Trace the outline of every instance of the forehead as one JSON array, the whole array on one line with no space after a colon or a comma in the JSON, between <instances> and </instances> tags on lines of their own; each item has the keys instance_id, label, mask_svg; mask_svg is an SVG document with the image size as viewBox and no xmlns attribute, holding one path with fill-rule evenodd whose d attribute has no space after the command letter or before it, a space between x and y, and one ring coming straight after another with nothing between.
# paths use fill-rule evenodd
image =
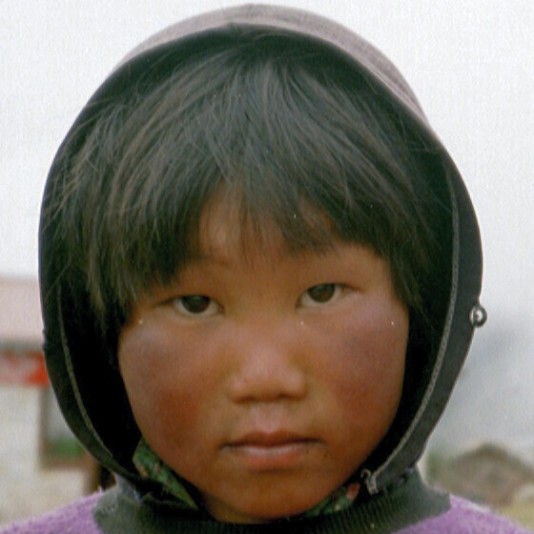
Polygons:
<instances>
[{"instance_id":1,"label":"forehead","mask_svg":"<svg viewBox=\"0 0 534 534\"><path fill-rule=\"evenodd\" d=\"M298 255L306 251L325 252L332 249L339 238L336 234L333 224L322 211L303 202L292 211L280 219L267 209L255 209L243 203L241 194L234 192L223 191L216 194L207 203L201 212L196 241L193 245L190 255L192 259L217 258L223 261L229 261L237 256L242 260L249 262L275 260L283 255Z\"/></svg>"}]
</instances>

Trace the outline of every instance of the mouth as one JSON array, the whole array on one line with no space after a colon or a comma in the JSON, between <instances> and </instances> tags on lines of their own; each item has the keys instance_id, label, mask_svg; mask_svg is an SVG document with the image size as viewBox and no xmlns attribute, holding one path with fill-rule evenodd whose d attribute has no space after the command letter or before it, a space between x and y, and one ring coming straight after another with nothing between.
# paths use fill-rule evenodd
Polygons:
<instances>
[{"instance_id":1,"label":"mouth","mask_svg":"<svg viewBox=\"0 0 534 534\"><path fill-rule=\"evenodd\" d=\"M297 468L305 463L306 459L323 445L319 440L284 431L275 432L254 432L248 433L224 446L223 450L230 455L244 467L252 471L271 471L293 469Z\"/></svg>"}]
</instances>

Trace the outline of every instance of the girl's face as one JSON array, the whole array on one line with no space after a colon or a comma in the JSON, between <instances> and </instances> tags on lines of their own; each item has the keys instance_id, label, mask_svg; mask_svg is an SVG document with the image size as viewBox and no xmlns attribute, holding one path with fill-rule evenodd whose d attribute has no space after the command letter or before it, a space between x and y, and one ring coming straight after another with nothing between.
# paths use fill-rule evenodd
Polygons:
<instances>
[{"instance_id":1,"label":"girl's face","mask_svg":"<svg viewBox=\"0 0 534 534\"><path fill-rule=\"evenodd\" d=\"M396 296L387 263L367 247L333 240L332 247L322 252L289 253L275 227L267 241L240 235L239 225L219 202L203 213L200 232L201 255L181 271L176 281L153 291L134 306L132 317L121 333L119 351L120 368L136 420L147 442L166 464L198 489L210 514L226 522L263 522L300 513L319 503L346 481L383 438L395 415L401 394L409 323L407 308Z\"/></svg>"}]
</instances>

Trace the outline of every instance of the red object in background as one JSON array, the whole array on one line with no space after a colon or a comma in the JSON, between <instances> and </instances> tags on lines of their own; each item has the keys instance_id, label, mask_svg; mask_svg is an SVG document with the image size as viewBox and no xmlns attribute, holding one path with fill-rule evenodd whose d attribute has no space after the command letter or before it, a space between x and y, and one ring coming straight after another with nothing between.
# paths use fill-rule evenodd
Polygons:
<instances>
[{"instance_id":1,"label":"red object in background","mask_svg":"<svg viewBox=\"0 0 534 534\"><path fill-rule=\"evenodd\" d=\"M44 386L48 386L49 383L43 352L34 350L12 350L0 349L0 385L5 385Z\"/></svg>"}]
</instances>

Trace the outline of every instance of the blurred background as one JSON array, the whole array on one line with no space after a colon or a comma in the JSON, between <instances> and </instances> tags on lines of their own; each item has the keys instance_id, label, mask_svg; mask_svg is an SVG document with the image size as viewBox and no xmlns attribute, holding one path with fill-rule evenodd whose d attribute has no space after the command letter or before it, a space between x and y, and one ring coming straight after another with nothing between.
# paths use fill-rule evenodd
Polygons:
<instances>
[{"instance_id":1,"label":"blurred background","mask_svg":"<svg viewBox=\"0 0 534 534\"><path fill-rule=\"evenodd\" d=\"M485 254L485 269L482 302L490 315L487 323L475 336L472 351L447 410L431 441L420 466L432 482L504 511L527 523L534 507L534 248L531 241L534 228L534 5L530 0L445 0L436 3L425 0L294 0L275 3L313 10L345 24L367 38L391 58L411 84L431 122L449 150L465 178L479 217ZM82 106L122 56L140 41L170 23L206 10L242 3L222 0L129 0L124 2L105 0L42 0L38 2L0 1L0 524L43 511L71 500L105 482L105 476L72 438L62 421L49 388L40 350L41 336L37 279L37 231L40 200L48 168L58 146Z\"/></svg>"}]
</instances>

